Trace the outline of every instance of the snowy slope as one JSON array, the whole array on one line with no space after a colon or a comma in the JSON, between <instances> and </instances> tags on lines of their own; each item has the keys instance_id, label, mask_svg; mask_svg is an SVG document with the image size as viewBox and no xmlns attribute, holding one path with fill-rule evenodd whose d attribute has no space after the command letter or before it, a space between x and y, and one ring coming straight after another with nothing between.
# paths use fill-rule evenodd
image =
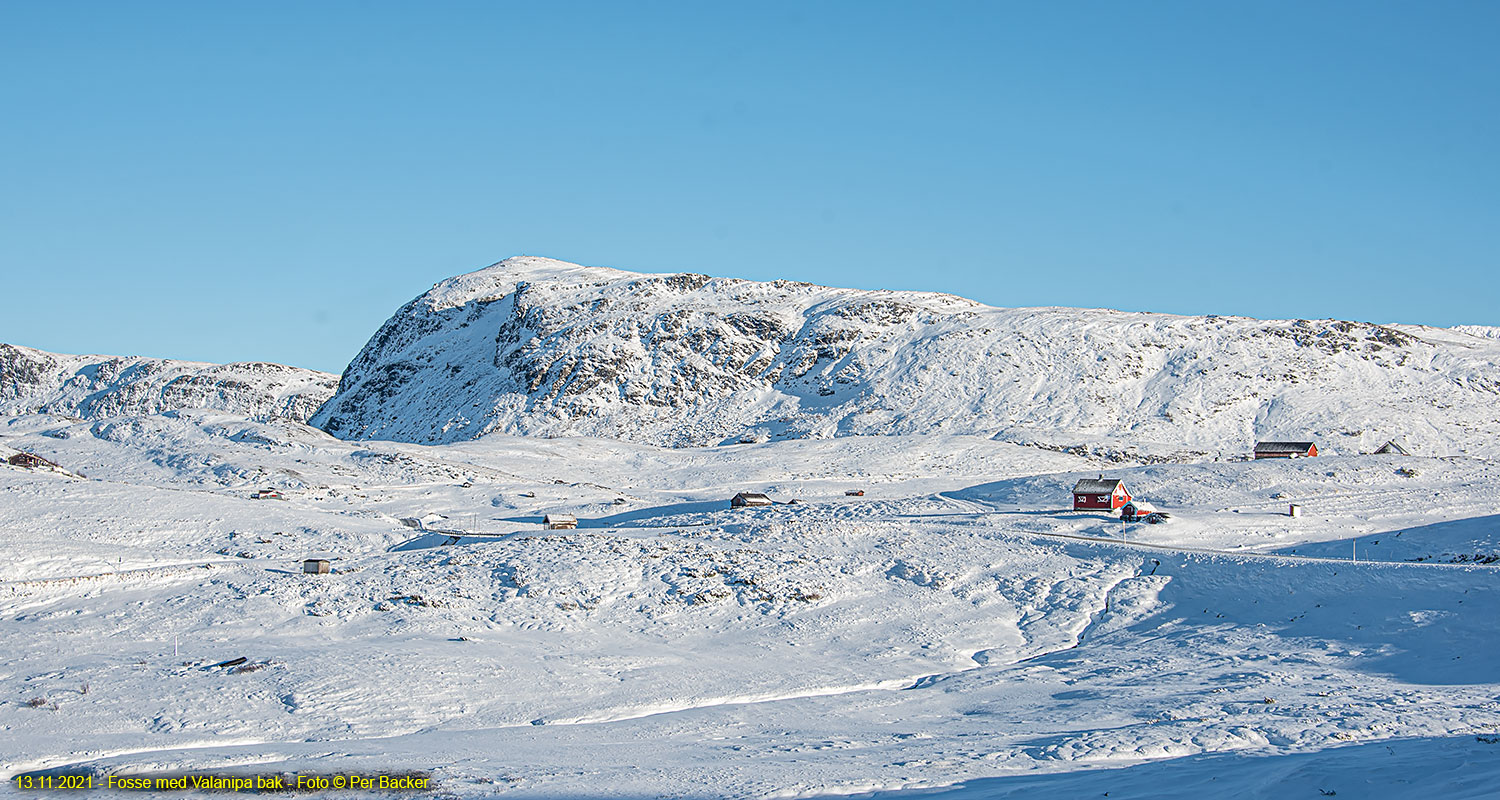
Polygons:
<instances>
[{"instance_id":1,"label":"snowy slope","mask_svg":"<svg viewBox=\"0 0 1500 800\"><path fill-rule=\"evenodd\" d=\"M1299 461L1108 466L1073 455L966 436L879 436L669 450L602 439L493 437L441 446L338 440L300 423L190 411L85 422L35 414L0 419L0 442L87 471L91 480L0 466L0 778L50 769L69 773L427 771L447 798L822 797L946 788L941 796L1407 797L1414 785L1435 796L1485 797L1500 749L1499 567L1410 558L1449 552L1455 529L1472 547L1489 548L1498 465L1485 459L1329 456ZM1121 526L1104 514L1063 512L1074 480L1104 470L1174 514L1172 524ZM803 503L735 512L726 498L744 488ZM1351 536L1392 548L1390 561L1353 563L1346 555ZM436 514L455 536L411 530L398 520ZM576 513L576 531L543 531L541 514ZM311 555L333 560L332 575L301 575L297 562ZM281 487L286 501L250 500L249 488ZM1293 500L1307 509L1295 522L1277 511ZM212 666L244 656L247 669Z\"/></svg>"},{"instance_id":2,"label":"snowy slope","mask_svg":"<svg viewBox=\"0 0 1500 800\"><path fill-rule=\"evenodd\" d=\"M998 309L942 294L837 289L786 281L762 283L689 274L644 275L521 256L443 282L397 311L346 370L337 395L312 421L340 438L438 443L462 441L494 432L598 436L672 446L848 435L960 433L1093 451L1178 457L1245 452L1256 439L1315 439L1326 452L1365 453L1400 435L1423 455L1500 454L1500 342L1479 332L1334 321L1268 321L1056 308Z\"/></svg>"},{"instance_id":3,"label":"snowy slope","mask_svg":"<svg viewBox=\"0 0 1500 800\"><path fill-rule=\"evenodd\" d=\"M250 416L307 420L333 393L338 377L311 370L259 362L221 365L139 357L63 355L0 343L0 414L48 413L91 419L125 415L153 414L182 409L212 409Z\"/></svg>"}]
</instances>

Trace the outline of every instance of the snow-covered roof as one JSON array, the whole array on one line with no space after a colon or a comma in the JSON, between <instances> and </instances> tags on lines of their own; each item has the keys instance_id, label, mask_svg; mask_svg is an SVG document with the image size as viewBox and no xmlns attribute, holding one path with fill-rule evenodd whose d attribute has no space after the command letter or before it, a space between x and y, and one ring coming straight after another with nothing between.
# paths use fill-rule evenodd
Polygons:
<instances>
[{"instance_id":1,"label":"snow-covered roof","mask_svg":"<svg viewBox=\"0 0 1500 800\"><path fill-rule=\"evenodd\" d=\"M1276 442L1257 442L1255 446L1255 452L1264 453L1297 453L1306 452L1314 446L1314 442L1289 442L1280 441Z\"/></svg>"},{"instance_id":2,"label":"snow-covered roof","mask_svg":"<svg viewBox=\"0 0 1500 800\"><path fill-rule=\"evenodd\" d=\"M1113 493L1121 484L1120 479L1100 479L1080 479L1073 488L1074 494L1106 494Z\"/></svg>"}]
</instances>

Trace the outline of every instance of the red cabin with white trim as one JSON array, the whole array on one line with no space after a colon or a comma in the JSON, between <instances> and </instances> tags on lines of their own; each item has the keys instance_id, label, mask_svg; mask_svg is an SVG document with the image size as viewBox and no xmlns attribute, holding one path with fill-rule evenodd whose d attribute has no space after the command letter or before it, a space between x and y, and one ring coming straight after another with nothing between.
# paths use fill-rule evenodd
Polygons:
<instances>
[{"instance_id":1,"label":"red cabin with white trim","mask_svg":"<svg viewBox=\"0 0 1500 800\"><path fill-rule=\"evenodd\" d=\"M1315 457L1319 454L1314 442L1256 442L1253 454L1254 459Z\"/></svg>"},{"instance_id":2,"label":"red cabin with white trim","mask_svg":"<svg viewBox=\"0 0 1500 800\"><path fill-rule=\"evenodd\" d=\"M1097 479L1082 479L1077 482L1073 490L1073 510L1105 510L1112 511L1119 508L1132 499L1132 497L1120 479L1105 479L1101 476Z\"/></svg>"}]
</instances>

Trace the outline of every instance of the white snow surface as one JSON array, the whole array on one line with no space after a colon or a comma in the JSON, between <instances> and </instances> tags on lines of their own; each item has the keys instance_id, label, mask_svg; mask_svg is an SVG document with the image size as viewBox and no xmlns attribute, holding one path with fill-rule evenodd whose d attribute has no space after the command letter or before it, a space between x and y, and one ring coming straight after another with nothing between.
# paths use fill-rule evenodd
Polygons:
<instances>
[{"instance_id":1,"label":"white snow surface","mask_svg":"<svg viewBox=\"0 0 1500 800\"><path fill-rule=\"evenodd\" d=\"M1135 459L1199 460L1248 451L1256 440L1315 440L1325 452L1355 455L1401 436L1420 455L1500 456L1500 343L1489 329L1472 326L1450 329L1328 320L1263 321L1238 317L1192 317L1067 308L993 308L946 294L835 289L790 281L756 282L694 274L640 274L521 256L443 282L397 311L345 371L337 394L312 420L338 437L449 444L495 433L595 436L668 446L897 434L966 434Z\"/></svg>"},{"instance_id":2,"label":"white snow surface","mask_svg":"<svg viewBox=\"0 0 1500 800\"><path fill-rule=\"evenodd\" d=\"M296 421L192 409L81 420L49 413L0 417L0 447L37 453L89 478L0 466L0 775L189 771L239 774L425 771L443 798L988 797L1490 797L1500 775L1500 570L1499 464L1486 458L1335 455L1292 461L1127 462L952 434L853 436L672 449L600 438L492 436L435 446L385 441L344 441ZM1067 511L1074 481L1104 474L1173 515L1169 525L1125 525L1102 513ZM743 511L727 507L735 491L765 491L781 504ZM578 530L543 531L542 515L576 514ZM305 557L330 558L332 574L301 574ZM259 488L278 488L286 501L248 499Z\"/></svg>"}]
</instances>

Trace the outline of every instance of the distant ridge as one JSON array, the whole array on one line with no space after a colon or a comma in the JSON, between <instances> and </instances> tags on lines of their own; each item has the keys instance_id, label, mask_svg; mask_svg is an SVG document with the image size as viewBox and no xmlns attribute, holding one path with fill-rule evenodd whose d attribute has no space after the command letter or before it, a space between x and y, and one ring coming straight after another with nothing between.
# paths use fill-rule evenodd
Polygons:
<instances>
[{"instance_id":1,"label":"distant ridge","mask_svg":"<svg viewBox=\"0 0 1500 800\"><path fill-rule=\"evenodd\" d=\"M146 415L186 409L214 409L248 417L282 418L305 422L334 392L338 377L326 373L269 363L240 363L224 365L139 357L55 354L0 342L0 414L48 413L90 419L127 415Z\"/></svg>"}]
</instances>

